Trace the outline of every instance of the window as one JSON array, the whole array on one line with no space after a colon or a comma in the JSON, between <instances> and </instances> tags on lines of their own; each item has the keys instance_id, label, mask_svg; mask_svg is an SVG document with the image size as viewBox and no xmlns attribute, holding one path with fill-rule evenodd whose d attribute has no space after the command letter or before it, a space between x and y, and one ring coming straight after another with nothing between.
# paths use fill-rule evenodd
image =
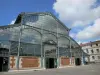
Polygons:
<instances>
[{"instance_id":1,"label":"window","mask_svg":"<svg viewBox=\"0 0 100 75\"><path fill-rule=\"evenodd\" d=\"M95 59L94 55L93 57L92 55L92 59Z\"/></svg>"},{"instance_id":2,"label":"window","mask_svg":"<svg viewBox=\"0 0 100 75\"><path fill-rule=\"evenodd\" d=\"M99 53L99 49L96 49L97 53Z\"/></svg>"},{"instance_id":3,"label":"window","mask_svg":"<svg viewBox=\"0 0 100 75\"><path fill-rule=\"evenodd\" d=\"M98 44L95 45L98 46Z\"/></svg>"},{"instance_id":4,"label":"window","mask_svg":"<svg viewBox=\"0 0 100 75\"><path fill-rule=\"evenodd\" d=\"M94 53L93 49L92 51L91 49L91 53Z\"/></svg>"},{"instance_id":5,"label":"window","mask_svg":"<svg viewBox=\"0 0 100 75\"><path fill-rule=\"evenodd\" d=\"M98 56L98 59L100 59L100 56Z\"/></svg>"}]
</instances>

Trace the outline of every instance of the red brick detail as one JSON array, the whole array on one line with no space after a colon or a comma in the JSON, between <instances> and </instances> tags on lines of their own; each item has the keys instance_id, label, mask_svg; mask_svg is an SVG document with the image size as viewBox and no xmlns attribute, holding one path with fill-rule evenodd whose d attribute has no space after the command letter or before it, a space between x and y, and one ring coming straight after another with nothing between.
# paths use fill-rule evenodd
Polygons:
<instances>
[{"instance_id":1,"label":"red brick detail","mask_svg":"<svg viewBox=\"0 0 100 75\"><path fill-rule=\"evenodd\" d=\"M61 60L61 65L64 66L65 66L70 64L70 59L66 57L62 57Z\"/></svg>"},{"instance_id":2,"label":"red brick detail","mask_svg":"<svg viewBox=\"0 0 100 75\"><path fill-rule=\"evenodd\" d=\"M12 69L15 65L15 61L14 56L11 56L11 60L10 60L11 62L10 65Z\"/></svg>"},{"instance_id":3,"label":"red brick detail","mask_svg":"<svg viewBox=\"0 0 100 75\"><path fill-rule=\"evenodd\" d=\"M22 60L21 66L22 64L22 68L27 68L38 67L39 65L39 59L36 57L22 57L21 62Z\"/></svg>"}]
</instances>

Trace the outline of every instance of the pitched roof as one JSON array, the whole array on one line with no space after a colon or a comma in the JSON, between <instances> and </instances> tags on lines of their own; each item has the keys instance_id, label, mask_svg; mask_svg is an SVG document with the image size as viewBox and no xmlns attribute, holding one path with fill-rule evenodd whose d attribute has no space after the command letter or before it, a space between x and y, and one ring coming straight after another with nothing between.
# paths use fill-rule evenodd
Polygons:
<instances>
[{"instance_id":1,"label":"pitched roof","mask_svg":"<svg viewBox=\"0 0 100 75\"><path fill-rule=\"evenodd\" d=\"M69 31L71 30L67 27L66 26L66 25L61 22L57 17L56 19L56 15L55 17L51 12L23 12L19 14L15 22L15 24L20 22L21 19L23 15L27 14L32 15L36 15L34 14L38 15L36 14L41 14L45 15L46 14L51 16L59 23L65 28L67 29L65 30Z\"/></svg>"},{"instance_id":2,"label":"pitched roof","mask_svg":"<svg viewBox=\"0 0 100 75\"><path fill-rule=\"evenodd\" d=\"M100 40L98 40L90 43L95 44L100 43Z\"/></svg>"},{"instance_id":3,"label":"pitched roof","mask_svg":"<svg viewBox=\"0 0 100 75\"><path fill-rule=\"evenodd\" d=\"M86 43L82 44L81 42L80 46L82 46L80 47L87 46L91 45L90 41L89 43Z\"/></svg>"},{"instance_id":4,"label":"pitched roof","mask_svg":"<svg viewBox=\"0 0 100 75\"><path fill-rule=\"evenodd\" d=\"M91 42L91 41L87 43L82 44L81 42L80 46L82 46L80 47L87 46L100 43L100 40L95 41Z\"/></svg>"}]
</instances>

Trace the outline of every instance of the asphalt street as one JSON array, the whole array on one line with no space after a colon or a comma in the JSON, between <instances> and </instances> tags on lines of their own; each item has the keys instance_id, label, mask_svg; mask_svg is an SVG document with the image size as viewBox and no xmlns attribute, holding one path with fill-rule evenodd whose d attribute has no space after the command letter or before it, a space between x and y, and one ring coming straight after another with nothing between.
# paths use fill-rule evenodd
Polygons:
<instances>
[{"instance_id":1,"label":"asphalt street","mask_svg":"<svg viewBox=\"0 0 100 75\"><path fill-rule=\"evenodd\" d=\"M92 65L79 66L71 67L56 69L49 69L45 70L33 71L27 71L13 72L6 72L2 73L4 72L0 73L0 75L100 75L100 64L90 64Z\"/></svg>"}]
</instances>

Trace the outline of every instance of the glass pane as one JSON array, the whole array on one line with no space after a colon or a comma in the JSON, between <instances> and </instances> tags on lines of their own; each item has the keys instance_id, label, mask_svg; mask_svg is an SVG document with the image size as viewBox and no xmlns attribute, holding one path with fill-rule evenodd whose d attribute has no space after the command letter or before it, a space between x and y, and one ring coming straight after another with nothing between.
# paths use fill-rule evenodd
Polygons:
<instances>
[{"instance_id":1,"label":"glass pane","mask_svg":"<svg viewBox=\"0 0 100 75\"><path fill-rule=\"evenodd\" d=\"M57 26L58 28L58 33L67 34L68 34L68 32L64 26L59 22L58 23L57 19L55 19L52 15L48 14L30 14L32 15L26 14L28 15L25 15L23 19L23 23L24 25L28 25L40 28L45 29L50 31L57 32Z\"/></svg>"}]
</instances>

